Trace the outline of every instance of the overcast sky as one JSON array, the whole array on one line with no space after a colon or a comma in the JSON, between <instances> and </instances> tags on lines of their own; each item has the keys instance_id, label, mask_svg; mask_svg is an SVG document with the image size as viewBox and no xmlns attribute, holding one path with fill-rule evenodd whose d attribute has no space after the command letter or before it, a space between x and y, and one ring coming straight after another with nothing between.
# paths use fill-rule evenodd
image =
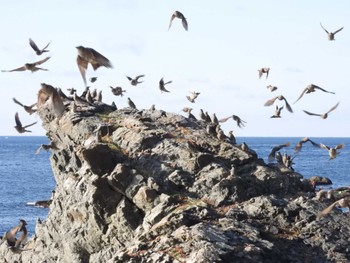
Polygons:
<instances>
[{"instance_id":1,"label":"overcast sky","mask_svg":"<svg viewBox=\"0 0 350 263\"><path fill-rule=\"evenodd\" d=\"M219 119L234 114L246 121L246 126L241 129L231 120L222 125L225 131L233 130L236 136L245 136L348 137L350 129L349 115L350 107L348 100L350 96L350 42L349 1L337 1L331 5L330 1L315 0L275 1L242 1L226 0L218 1L196 0L185 1L137 0L113 1L68 0L56 1L14 1L2 1L0 18L2 40L0 46L0 69L9 70L42 59L47 55L52 58L40 66L50 71L28 72L0 72L0 83L2 91L2 104L0 114L0 135L19 135L14 128L14 115L18 111L23 125L38 121L31 129L31 135L46 135L38 115L29 115L19 106L12 101L13 96L26 105L34 103L41 83L46 83L64 90L73 87L80 93L84 90L84 84L76 63L77 51L75 47L80 45L93 48L108 58L113 63L114 69L99 68L96 72L89 66L86 77L98 76L98 80L90 88L103 91L103 101L107 103L115 102L118 108L127 107L127 97L131 98L139 109L148 108L154 103L157 109L187 115L180 110L184 107L192 107L194 115L198 117L200 108L211 115L215 112ZM276 105L268 107L263 105L268 99L283 94L294 109L294 114L283 109L281 119L271 119ZM337 94L330 94L319 91L306 95L295 104L293 104L307 85L312 83ZM189 30L185 31L177 18L168 32L170 17L175 10L181 11L187 18ZM50 40L49 52L38 57L29 45L28 38L33 39L39 47L44 47ZM302 110L318 113L324 113L340 101L339 107L324 120L319 117L306 115ZM136 87L130 85L125 75L134 76L145 73L144 82ZM157 83L163 77L174 82L167 86L171 93L161 93ZM119 85L127 91L123 98L112 95L109 86ZM327 35L320 26L320 21L329 32L344 27L335 37L336 41L328 41ZM271 67L268 79L258 77L258 70L262 67ZM195 103L190 103L185 97L192 90L200 93ZM266 85L278 86L278 90L274 92L267 91ZM285 103L278 101L279 107Z\"/></svg>"}]
</instances>

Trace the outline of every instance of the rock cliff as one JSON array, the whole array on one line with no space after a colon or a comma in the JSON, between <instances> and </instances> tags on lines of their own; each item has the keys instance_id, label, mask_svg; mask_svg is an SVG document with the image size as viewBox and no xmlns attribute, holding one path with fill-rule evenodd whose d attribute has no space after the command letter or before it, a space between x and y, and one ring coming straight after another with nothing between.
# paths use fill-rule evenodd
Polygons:
<instances>
[{"instance_id":1,"label":"rock cliff","mask_svg":"<svg viewBox=\"0 0 350 263\"><path fill-rule=\"evenodd\" d=\"M321 219L317 214L328 205L317 199L311 185L299 174L277 165L268 165L245 145L239 145L207 133L207 123L155 109L139 110L126 108L118 110L101 102L91 103L64 98L65 111L57 113L54 98L48 95L42 99L38 113L51 142L51 163L57 186L47 219L37 223L35 234L21 251L9 250L4 244L0 248L0 262L190 262L348 262L350 258L349 240L350 236L349 217L337 209Z\"/></svg>"}]
</instances>

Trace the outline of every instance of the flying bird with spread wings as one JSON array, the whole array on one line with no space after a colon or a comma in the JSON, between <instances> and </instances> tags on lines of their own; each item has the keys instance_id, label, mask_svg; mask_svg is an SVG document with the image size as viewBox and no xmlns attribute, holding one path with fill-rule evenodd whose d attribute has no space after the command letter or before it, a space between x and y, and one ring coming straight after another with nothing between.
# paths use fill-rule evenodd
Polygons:
<instances>
[{"instance_id":1,"label":"flying bird with spread wings","mask_svg":"<svg viewBox=\"0 0 350 263\"><path fill-rule=\"evenodd\" d=\"M37 105L36 104L35 102L34 104L27 106L28 105L24 105L15 98L13 98L13 101L17 104L23 107L25 111L31 115L32 114L36 112L38 110L32 108Z\"/></svg>"},{"instance_id":2,"label":"flying bird with spread wings","mask_svg":"<svg viewBox=\"0 0 350 263\"><path fill-rule=\"evenodd\" d=\"M35 122L25 126L22 126L22 124L19 118L19 114L16 112L15 116L15 120L16 126L13 127L17 130L18 133L32 132L30 130L26 130L26 128L27 128L37 123L38 122Z\"/></svg>"},{"instance_id":3,"label":"flying bird with spread wings","mask_svg":"<svg viewBox=\"0 0 350 263\"><path fill-rule=\"evenodd\" d=\"M320 147L327 150L330 157L329 160L331 160L335 158L337 158L335 157L341 153L336 150L344 148L345 145L343 144L339 144L334 147L330 147L325 145L322 143L320 143Z\"/></svg>"},{"instance_id":4,"label":"flying bird with spread wings","mask_svg":"<svg viewBox=\"0 0 350 263\"><path fill-rule=\"evenodd\" d=\"M165 85L172 83L172 81L164 82L163 76L159 82L159 87L162 92L171 92L169 91L165 88Z\"/></svg>"},{"instance_id":5,"label":"flying bird with spread wings","mask_svg":"<svg viewBox=\"0 0 350 263\"><path fill-rule=\"evenodd\" d=\"M41 68L37 67L37 66L42 64L48 60L50 59L50 57L46 57L46 58L36 62L31 63L27 63L20 67L12 70L2 70L2 72L9 72L20 71L24 71L28 70L32 72L32 73L37 71L39 70L48 71L48 69Z\"/></svg>"},{"instance_id":6,"label":"flying bird with spread wings","mask_svg":"<svg viewBox=\"0 0 350 263\"><path fill-rule=\"evenodd\" d=\"M309 142L314 146L319 148L321 147L320 144L316 143L307 137L305 137L299 141L296 146L294 150L296 154L297 153L300 152L301 148L302 150L302 145L307 142Z\"/></svg>"},{"instance_id":7,"label":"flying bird with spread wings","mask_svg":"<svg viewBox=\"0 0 350 263\"><path fill-rule=\"evenodd\" d=\"M184 15L179 11L175 11L172 15L170 21L169 27L168 29L169 31L172 25L173 20L176 18L180 19L182 20L182 24L185 30L188 31L188 24L186 19Z\"/></svg>"},{"instance_id":8,"label":"flying bird with spread wings","mask_svg":"<svg viewBox=\"0 0 350 263\"><path fill-rule=\"evenodd\" d=\"M294 104L302 98L304 94L308 94L317 91L315 90L320 90L326 93L336 94L334 92L328 91L318 86L313 84L309 84L303 91L299 97L293 104Z\"/></svg>"},{"instance_id":9,"label":"flying bird with spread wings","mask_svg":"<svg viewBox=\"0 0 350 263\"><path fill-rule=\"evenodd\" d=\"M277 96L265 102L264 106L271 106L277 99L280 100L284 100L285 102L286 108L289 112L293 113L293 111L291 107L286 99L283 95L278 95L280 96Z\"/></svg>"},{"instance_id":10,"label":"flying bird with spread wings","mask_svg":"<svg viewBox=\"0 0 350 263\"><path fill-rule=\"evenodd\" d=\"M49 50L47 50L47 49L51 42L48 43L43 49L39 49L35 42L30 38L29 39L29 43L32 48L36 53L39 56L46 52L49 52Z\"/></svg>"},{"instance_id":11,"label":"flying bird with spread wings","mask_svg":"<svg viewBox=\"0 0 350 263\"><path fill-rule=\"evenodd\" d=\"M322 118L322 119L326 119L327 118L329 113L335 110L338 106L340 102L338 102L338 103L325 113L323 114L312 113L308 111L304 110L303 110L306 114L314 116L318 116Z\"/></svg>"},{"instance_id":12,"label":"flying bird with spread wings","mask_svg":"<svg viewBox=\"0 0 350 263\"><path fill-rule=\"evenodd\" d=\"M238 116L236 115L232 115L230 116L229 116L225 118L220 119L218 122L221 123L225 122L230 119L232 118L237 124L237 126L241 128L245 126L244 123L247 123Z\"/></svg>"},{"instance_id":13,"label":"flying bird with spread wings","mask_svg":"<svg viewBox=\"0 0 350 263\"><path fill-rule=\"evenodd\" d=\"M129 80L131 85L136 86L141 83L145 81L140 81L138 80L146 75L139 75L134 78L132 78L128 76L126 76L128 80Z\"/></svg>"},{"instance_id":14,"label":"flying bird with spread wings","mask_svg":"<svg viewBox=\"0 0 350 263\"><path fill-rule=\"evenodd\" d=\"M88 67L89 62L95 71L100 67L103 66L107 68L113 68L113 67L110 61L104 56L95 50L94 49L81 46L77 46L78 53L77 60L77 64L85 85L86 87L86 71Z\"/></svg>"},{"instance_id":15,"label":"flying bird with spread wings","mask_svg":"<svg viewBox=\"0 0 350 263\"><path fill-rule=\"evenodd\" d=\"M259 75L259 79L264 75L262 74L266 74L266 79L268 78L270 69L269 67L264 67L258 70Z\"/></svg>"},{"instance_id":16,"label":"flying bird with spread wings","mask_svg":"<svg viewBox=\"0 0 350 263\"><path fill-rule=\"evenodd\" d=\"M285 147L289 147L290 146L290 142L288 142L284 144L281 144L272 148L268 156L268 161L271 162L275 159L275 156L276 152L277 152L283 148Z\"/></svg>"},{"instance_id":17,"label":"flying bird with spread wings","mask_svg":"<svg viewBox=\"0 0 350 263\"><path fill-rule=\"evenodd\" d=\"M328 37L328 40L332 41L335 40L335 34L336 34L341 31L344 27L342 27L337 30L333 32L330 32L323 27L321 23L320 24L323 30L327 33Z\"/></svg>"}]
</instances>

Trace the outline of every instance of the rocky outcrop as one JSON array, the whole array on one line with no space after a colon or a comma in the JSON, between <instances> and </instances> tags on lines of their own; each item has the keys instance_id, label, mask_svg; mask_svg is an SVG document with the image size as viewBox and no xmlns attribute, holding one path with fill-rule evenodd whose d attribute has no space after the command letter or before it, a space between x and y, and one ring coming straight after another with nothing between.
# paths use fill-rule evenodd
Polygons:
<instances>
[{"instance_id":1,"label":"rocky outcrop","mask_svg":"<svg viewBox=\"0 0 350 263\"><path fill-rule=\"evenodd\" d=\"M47 219L37 223L35 234L21 251L8 250L3 244L0 248L0 262L209 262L347 262L350 258L349 244L350 231L348 215L336 210L322 219L317 214L329 204L317 199L310 183L299 174L277 165L267 165L251 150L231 142L227 139L221 140L206 131L206 123L159 110L116 109L103 103L72 102L69 98L64 99L65 111L58 119L49 99L44 98L38 112L48 136L56 147L52 149L51 164L57 185Z\"/></svg>"}]
</instances>

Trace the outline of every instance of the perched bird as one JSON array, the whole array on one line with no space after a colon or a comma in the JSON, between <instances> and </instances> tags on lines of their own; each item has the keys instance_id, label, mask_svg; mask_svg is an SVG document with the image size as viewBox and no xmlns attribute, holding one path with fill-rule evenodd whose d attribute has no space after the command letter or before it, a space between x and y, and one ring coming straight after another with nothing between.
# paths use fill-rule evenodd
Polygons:
<instances>
[{"instance_id":1,"label":"perched bird","mask_svg":"<svg viewBox=\"0 0 350 263\"><path fill-rule=\"evenodd\" d=\"M186 97L191 103L195 103L195 99L201 94L199 92L191 91L189 96L186 96Z\"/></svg>"},{"instance_id":2,"label":"perched bird","mask_svg":"<svg viewBox=\"0 0 350 263\"><path fill-rule=\"evenodd\" d=\"M84 46L79 46L77 47L76 47L78 51L77 62L78 67L83 79L85 85L86 87L86 71L88 67L89 62L95 71L96 70L100 67L103 66L107 68L113 68L113 67L111 63L108 59L98 52L91 48L83 47Z\"/></svg>"},{"instance_id":3,"label":"perched bird","mask_svg":"<svg viewBox=\"0 0 350 263\"><path fill-rule=\"evenodd\" d=\"M135 109L136 109L136 106L132 100L128 97L128 104L130 108Z\"/></svg>"},{"instance_id":4,"label":"perched bird","mask_svg":"<svg viewBox=\"0 0 350 263\"><path fill-rule=\"evenodd\" d=\"M77 90L73 88L69 88L66 90L68 90L70 95L73 95L76 91L77 93Z\"/></svg>"},{"instance_id":5,"label":"perched bird","mask_svg":"<svg viewBox=\"0 0 350 263\"><path fill-rule=\"evenodd\" d=\"M27 224L25 220L21 219L18 225L6 232L3 238L4 241L7 241L7 245L11 248L20 248L21 244L24 242L27 237L27 231L26 226ZM22 232L22 235L17 239L16 237L18 232Z\"/></svg>"},{"instance_id":6,"label":"perched bird","mask_svg":"<svg viewBox=\"0 0 350 263\"><path fill-rule=\"evenodd\" d=\"M339 29L334 32L330 32L325 29L322 25L321 22L320 24L322 28L328 35L328 39L331 41L335 40L335 38L334 38L336 33L340 32L344 27L339 28Z\"/></svg>"},{"instance_id":7,"label":"perched bird","mask_svg":"<svg viewBox=\"0 0 350 263\"><path fill-rule=\"evenodd\" d=\"M276 86L268 85L267 88L268 89L272 92L276 91L278 88Z\"/></svg>"},{"instance_id":8,"label":"perched bird","mask_svg":"<svg viewBox=\"0 0 350 263\"><path fill-rule=\"evenodd\" d=\"M296 146L294 150L296 152L294 153L298 153L302 148L302 145L307 142L309 142L314 146L320 148L320 145L311 140L307 137L305 137L299 141Z\"/></svg>"},{"instance_id":9,"label":"perched bird","mask_svg":"<svg viewBox=\"0 0 350 263\"><path fill-rule=\"evenodd\" d=\"M289 112L293 113L293 111L291 107L284 96L282 95L278 95L280 96L277 96L271 99L266 102L265 102L264 106L271 106L277 99L280 100L284 100L285 102L286 108Z\"/></svg>"},{"instance_id":10,"label":"perched bird","mask_svg":"<svg viewBox=\"0 0 350 263\"><path fill-rule=\"evenodd\" d=\"M118 86L114 88L111 86L110 87L112 92L115 96L119 96L123 97L123 92L126 92L126 90L124 90L120 87Z\"/></svg>"},{"instance_id":11,"label":"perched bird","mask_svg":"<svg viewBox=\"0 0 350 263\"><path fill-rule=\"evenodd\" d=\"M102 90L99 90L99 91L95 97L94 96L94 100L98 102L102 102Z\"/></svg>"},{"instance_id":12,"label":"perched bird","mask_svg":"<svg viewBox=\"0 0 350 263\"><path fill-rule=\"evenodd\" d=\"M186 19L184 15L179 11L175 11L172 15L170 21L169 27L168 30L170 30L170 28L172 25L173 20L176 18L180 19L182 20L182 24L185 30L188 31L188 24Z\"/></svg>"},{"instance_id":13,"label":"perched bird","mask_svg":"<svg viewBox=\"0 0 350 263\"><path fill-rule=\"evenodd\" d=\"M2 72L6 72L23 71L28 70L32 72L32 73L37 71L39 70L48 71L48 69L41 68L37 67L37 66L42 64L48 60L50 59L50 57L46 57L46 58L36 62L30 63L28 63L24 64L24 66L11 70L2 70Z\"/></svg>"},{"instance_id":14,"label":"perched bird","mask_svg":"<svg viewBox=\"0 0 350 263\"><path fill-rule=\"evenodd\" d=\"M323 119L326 119L327 118L329 113L337 108L339 104L339 102L334 106L330 109L330 110L323 114L319 114L308 112L310 111L303 110L306 114L315 116L319 116Z\"/></svg>"},{"instance_id":15,"label":"perched bird","mask_svg":"<svg viewBox=\"0 0 350 263\"><path fill-rule=\"evenodd\" d=\"M320 147L327 150L330 157L329 160L331 160L335 158L337 158L335 157L341 153L336 150L341 149L346 145L342 144L339 144L334 147L333 148L325 145L321 143L320 142Z\"/></svg>"},{"instance_id":16,"label":"perched bird","mask_svg":"<svg viewBox=\"0 0 350 263\"><path fill-rule=\"evenodd\" d=\"M207 119L205 114L203 110L204 109L200 109L200 113L199 116L202 121L207 122Z\"/></svg>"},{"instance_id":17,"label":"perched bird","mask_svg":"<svg viewBox=\"0 0 350 263\"><path fill-rule=\"evenodd\" d=\"M39 56L46 52L48 52L50 51L45 49L50 45L51 42L48 43L43 49L39 49L35 42L30 38L29 37L29 42L30 46L31 46L38 56Z\"/></svg>"},{"instance_id":18,"label":"perched bird","mask_svg":"<svg viewBox=\"0 0 350 263\"><path fill-rule=\"evenodd\" d=\"M299 97L293 104L294 104L303 97L304 94L308 94L316 91L317 89L327 93L335 94L334 92L328 91L318 86L313 84L309 84L303 91Z\"/></svg>"},{"instance_id":19,"label":"perched bird","mask_svg":"<svg viewBox=\"0 0 350 263\"><path fill-rule=\"evenodd\" d=\"M283 108L283 105L282 107L278 107L278 105L276 105L276 109L274 115L273 115L269 118L281 118L281 116L280 115Z\"/></svg>"},{"instance_id":20,"label":"perched bird","mask_svg":"<svg viewBox=\"0 0 350 263\"><path fill-rule=\"evenodd\" d=\"M290 142L288 142L284 144L281 144L272 148L268 156L268 161L271 162L274 160L276 152L277 152L281 149L285 147L286 147L290 146Z\"/></svg>"},{"instance_id":21,"label":"perched bird","mask_svg":"<svg viewBox=\"0 0 350 263\"><path fill-rule=\"evenodd\" d=\"M233 131L230 131L228 132L229 136L228 137L230 142L233 144L236 144L236 139L233 133Z\"/></svg>"},{"instance_id":22,"label":"perched bird","mask_svg":"<svg viewBox=\"0 0 350 263\"><path fill-rule=\"evenodd\" d=\"M26 105L24 105L15 98L13 98L13 101L17 104L23 107L25 111L31 115L32 114L36 112L36 109L33 109L34 106L36 106L36 103L33 104L28 106Z\"/></svg>"},{"instance_id":23,"label":"perched bird","mask_svg":"<svg viewBox=\"0 0 350 263\"><path fill-rule=\"evenodd\" d=\"M26 128L27 128L37 123L38 122L35 122L31 124L24 126L22 126L22 124L19 118L19 116L17 112L16 111L15 118L16 126L14 126L18 133L32 132L30 130L26 130Z\"/></svg>"},{"instance_id":24,"label":"perched bird","mask_svg":"<svg viewBox=\"0 0 350 263\"><path fill-rule=\"evenodd\" d=\"M350 209L350 197L345 197L341 199L336 201L332 204L323 210L319 213L319 216L324 216L328 214L332 211L335 206L339 206L341 208L346 208L346 207Z\"/></svg>"},{"instance_id":25,"label":"perched bird","mask_svg":"<svg viewBox=\"0 0 350 263\"><path fill-rule=\"evenodd\" d=\"M139 78L146 76L144 75L139 75L134 78L132 78L128 76L126 76L128 80L129 80L131 85L136 86L138 85L136 84L139 84L143 82L144 81L139 81Z\"/></svg>"},{"instance_id":26,"label":"perched bird","mask_svg":"<svg viewBox=\"0 0 350 263\"><path fill-rule=\"evenodd\" d=\"M225 118L219 120L219 123L221 123L225 122L231 118L235 121L236 121L238 127L242 128L243 125L243 127L245 126L244 123L247 123L238 116L236 115L232 115L230 116L229 116Z\"/></svg>"},{"instance_id":27,"label":"perched bird","mask_svg":"<svg viewBox=\"0 0 350 263\"><path fill-rule=\"evenodd\" d=\"M162 92L171 92L169 91L165 88L165 85L172 83L172 81L164 82L163 78L163 76L159 82L159 87Z\"/></svg>"},{"instance_id":28,"label":"perched bird","mask_svg":"<svg viewBox=\"0 0 350 263\"><path fill-rule=\"evenodd\" d=\"M217 117L215 113L214 112L211 119L212 123L217 124L219 127L218 123L219 124L218 118Z\"/></svg>"},{"instance_id":29,"label":"perched bird","mask_svg":"<svg viewBox=\"0 0 350 263\"><path fill-rule=\"evenodd\" d=\"M97 77L92 77L88 80L92 83L95 83L93 82L97 81Z\"/></svg>"},{"instance_id":30,"label":"perched bird","mask_svg":"<svg viewBox=\"0 0 350 263\"><path fill-rule=\"evenodd\" d=\"M262 68L258 70L259 74L259 80L261 78L263 74L266 74L266 79L267 79L269 74L270 68L262 67L264 68Z\"/></svg>"}]
</instances>

